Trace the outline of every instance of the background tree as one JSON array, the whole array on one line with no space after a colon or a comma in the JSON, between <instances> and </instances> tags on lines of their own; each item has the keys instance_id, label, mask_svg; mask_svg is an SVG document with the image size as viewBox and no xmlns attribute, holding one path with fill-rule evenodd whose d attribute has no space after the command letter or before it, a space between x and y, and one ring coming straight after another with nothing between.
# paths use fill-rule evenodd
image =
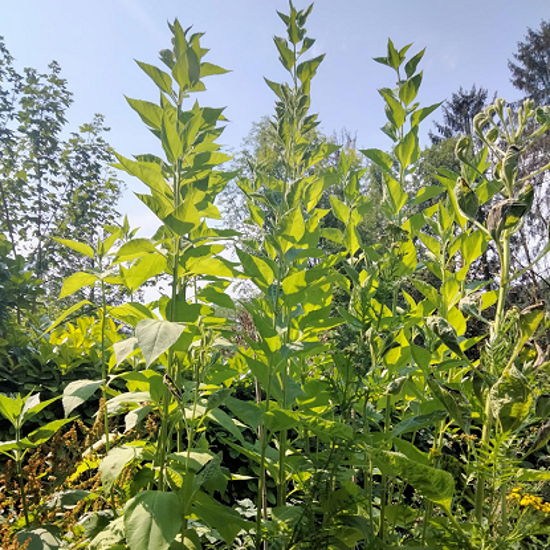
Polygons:
<instances>
[{"instance_id":1,"label":"background tree","mask_svg":"<svg viewBox=\"0 0 550 550\"><path fill-rule=\"evenodd\" d=\"M66 112L72 102L72 95L56 61L49 64L47 73L40 73L36 69L26 68L20 74L14 66L13 59L0 37L0 210L0 232L8 235L14 256L18 253L24 256L29 267L37 277L43 279L50 294L56 295L61 278L72 272L75 267L83 269L82 257L55 242L54 237L85 241L94 244L100 236L103 225L114 223L118 216L116 205L121 193L121 184L109 166L113 159L111 149L103 136L108 130L101 115L96 115L92 121L63 139L67 126Z\"/></svg>"},{"instance_id":2,"label":"background tree","mask_svg":"<svg viewBox=\"0 0 550 550\"><path fill-rule=\"evenodd\" d=\"M539 29L528 28L524 41L517 44L517 52L512 54L512 60L508 61L512 83L523 95L522 99L532 99L537 107L550 104L550 21L542 21ZM523 228L515 237L519 242L519 254L515 261L528 266L548 242L548 221L550 214L549 180L544 168L549 163L550 137L546 135L533 147L524 163L524 173L540 172L531 182L536 191L536 198L530 215ZM523 283L530 283L527 287L534 298L547 298L550 290L550 265L548 261L542 261L536 268L527 270Z\"/></svg>"},{"instance_id":3,"label":"background tree","mask_svg":"<svg viewBox=\"0 0 550 550\"><path fill-rule=\"evenodd\" d=\"M532 99L537 107L550 103L550 22L542 20L540 29L536 30L528 28L524 42L518 42L518 52L512 54L513 60L508 60L508 66L511 72L511 83L519 90L523 92L525 97Z\"/></svg>"},{"instance_id":4,"label":"background tree","mask_svg":"<svg viewBox=\"0 0 550 550\"><path fill-rule=\"evenodd\" d=\"M439 123L435 122L436 133L430 132L429 135L432 143L438 143L445 139L462 135L472 136L473 132L473 119L487 104L488 90L482 87L477 88L474 84L469 92L460 86L459 90L451 95L451 99L446 101L442 106L442 112L443 122Z\"/></svg>"}]
</instances>

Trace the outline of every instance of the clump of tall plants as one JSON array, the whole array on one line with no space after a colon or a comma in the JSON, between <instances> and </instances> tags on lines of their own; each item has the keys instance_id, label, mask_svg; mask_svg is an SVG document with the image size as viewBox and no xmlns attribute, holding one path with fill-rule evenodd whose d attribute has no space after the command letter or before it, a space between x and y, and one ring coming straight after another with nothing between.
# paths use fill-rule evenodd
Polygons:
<instances>
[{"instance_id":1,"label":"clump of tall plants","mask_svg":"<svg viewBox=\"0 0 550 550\"><path fill-rule=\"evenodd\" d=\"M70 382L62 394L65 417L22 437L22 423L49 404L33 396L2 397L0 411L16 428L16 440L0 444L16 477L4 482L3 494L12 493L3 533L45 548L192 550L214 548L287 549L403 548L488 549L545 548L549 544L547 446L550 441L548 359L542 344L549 320L543 303L520 309L511 303L510 294L529 265L514 273L510 261L514 238L527 218L537 196L522 162L550 126L550 108L536 108L528 101L514 111L499 99L474 119L475 137L457 140L458 172L441 169L434 184L408 191L421 156L419 126L439 105L420 105L422 51L413 54L388 40L386 56L374 59L392 74L389 86L380 90L388 123L382 129L391 142L389 149L345 150L317 138L318 116L310 112L313 80L324 58L309 55L314 42L305 29L312 6L300 11L290 4L289 14L280 13L286 35L273 37L287 81L265 81L276 98L270 129L276 172L258 164L244 175L223 168L229 158L217 143L225 121L222 108L201 106L196 95L205 89L204 79L227 71L207 60L202 34L171 23L172 46L160 52L160 66L137 62L158 91L158 103L128 98L128 103L160 143L161 155L117 156L117 167L140 180L145 190L137 195L160 221L152 238L138 237L128 226L107 228L106 238L95 245L67 240L61 243L92 259L94 267L64 280L62 297L87 287L90 297L67 310L47 331L56 346L78 341L96 367L97 377ZM68 422L94 397L100 404L91 426L79 425L88 434L70 470L33 507L27 503L24 457ZM215 198L234 179L248 209L249 240L225 226ZM134 298L141 287L159 276L169 281L169 291L147 305ZM364 219L374 212L380 221L380 235L364 235ZM369 172L380 175L377 201L364 192ZM478 264L490 253L499 267L488 281ZM230 285L246 279L254 291L240 300ZM108 297L119 287L131 300L111 306ZM372 169L357 160L361 154Z\"/></svg>"}]
</instances>

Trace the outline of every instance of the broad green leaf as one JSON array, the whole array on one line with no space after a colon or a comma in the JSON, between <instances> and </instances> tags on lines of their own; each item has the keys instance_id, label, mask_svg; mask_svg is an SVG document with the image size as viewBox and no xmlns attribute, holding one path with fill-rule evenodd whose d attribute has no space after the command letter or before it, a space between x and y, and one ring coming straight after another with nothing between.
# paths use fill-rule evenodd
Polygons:
<instances>
[{"instance_id":1,"label":"broad green leaf","mask_svg":"<svg viewBox=\"0 0 550 550\"><path fill-rule=\"evenodd\" d=\"M177 83L184 89L195 85L199 79L201 70L199 59L195 51L191 48L187 48L178 58L172 69L172 74Z\"/></svg>"},{"instance_id":2,"label":"broad green leaf","mask_svg":"<svg viewBox=\"0 0 550 550\"><path fill-rule=\"evenodd\" d=\"M373 460L378 467L389 475L398 476L411 486L427 499L437 504L450 511L452 500L454 494L455 484L453 476L448 472L428 466L410 459L405 454L372 448L371 447L370 452Z\"/></svg>"},{"instance_id":3,"label":"broad green leaf","mask_svg":"<svg viewBox=\"0 0 550 550\"><path fill-rule=\"evenodd\" d=\"M144 123L156 130L160 130L162 115L163 112L161 107L154 103L130 98L125 96L126 99L129 104L138 114Z\"/></svg>"},{"instance_id":4,"label":"broad green leaf","mask_svg":"<svg viewBox=\"0 0 550 550\"><path fill-rule=\"evenodd\" d=\"M386 89L379 90L379 92L386 101L386 107L385 109L388 120L395 125L398 129L402 127L406 119L406 112L400 102L395 98L390 90Z\"/></svg>"},{"instance_id":5,"label":"broad green leaf","mask_svg":"<svg viewBox=\"0 0 550 550\"><path fill-rule=\"evenodd\" d=\"M521 347L533 336L544 317L545 313L545 304L541 302L522 310L519 316L519 325L520 339L517 345Z\"/></svg>"},{"instance_id":6,"label":"broad green leaf","mask_svg":"<svg viewBox=\"0 0 550 550\"><path fill-rule=\"evenodd\" d=\"M431 413L423 415L409 417L397 423L392 431L392 437L396 437L431 426L434 426L448 416L446 411L437 410Z\"/></svg>"},{"instance_id":7,"label":"broad green leaf","mask_svg":"<svg viewBox=\"0 0 550 550\"><path fill-rule=\"evenodd\" d=\"M65 415L65 417L68 417L74 409L86 401L100 388L104 381L102 380L97 381L89 380L76 380L67 385L63 392L62 402Z\"/></svg>"},{"instance_id":8,"label":"broad green leaf","mask_svg":"<svg viewBox=\"0 0 550 550\"><path fill-rule=\"evenodd\" d=\"M189 452L189 462L188 459L188 455L187 451L177 452L169 454L168 457L171 461L175 461L185 470L189 464L189 469L193 472L197 473L208 463L215 457L214 453L206 450L200 450L196 449ZM177 469L176 465L173 466Z\"/></svg>"},{"instance_id":9,"label":"broad green leaf","mask_svg":"<svg viewBox=\"0 0 550 550\"><path fill-rule=\"evenodd\" d=\"M421 187L418 191L415 197L413 204L414 205L420 204L425 201L435 197L439 195L445 191L443 187L436 185L430 185L432 186Z\"/></svg>"},{"instance_id":10,"label":"broad green leaf","mask_svg":"<svg viewBox=\"0 0 550 550\"><path fill-rule=\"evenodd\" d=\"M410 78L402 84L399 90L399 96L402 102L408 107L411 102L415 99L418 93L422 80L422 71L416 75L414 77Z\"/></svg>"},{"instance_id":11,"label":"broad green leaf","mask_svg":"<svg viewBox=\"0 0 550 550\"><path fill-rule=\"evenodd\" d=\"M330 202L332 207L333 212L337 219L347 226L350 220L350 208L343 202L335 196L331 194L330 198Z\"/></svg>"},{"instance_id":12,"label":"broad green leaf","mask_svg":"<svg viewBox=\"0 0 550 550\"><path fill-rule=\"evenodd\" d=\"M81 289L85 287L92 286L99 279L96 275L88 273L82 272L76 272L66 278L60 293L59 298L60 299L67 297Z\"/></svg>"},{"instance_id":13,"label":"broad green leaf","mask_svg":"<svg viewBox=\"0 0 550 550\"><path fill-rule=\"evenodd\" d=\"M19 394L14 398L11 398L3 394L0 394L0 414L5 418L10 421L11 424L15 426L22 411L24 405L24 401Z\"/></svg>"},{"instance_id":14,"label":"broad green leaf","mask_svg":"<svg viewBox=\"0 0 550 550\"><path fill-rule=\"evenodd\" d=\"M75 304L66 310L48 327L44 333L44 335L52 330L60 324L71 315L86 305L93 306L91 302L87 300L83 300Z\"/></svg>"},{"instance_id":15,"label":"broad green leaf","mask_svg":"<svg viewBox=\"0 0 550 550\"><path fill-rule=\"evenodd\" d=\"M136 327L135 333L147 367L149 367L157 358L171 347L176 342L183 332L184 328L182 325L172 322L149 319L139 321Z\"/></svg>"},{"instance_id":16,"label":"broad green leaf","mask_svg":"<svg viewBox=\"0 0 550 550\"><path fill-rule=\"evenodd\" d=\"M288 47L288 42L283 38L275 36L273 39L278 50L280 55L280 60L284 67L289 71L291 70L294 65L295 60L293 51Z\"/></svg>"},{"instance_id":17,"label":"broad green leaf","mask_svg":"<svg viewBox=\"0 0 550 550\"><path fill-rule=\"evenodd\" d=\"M203 257L205 258L200 258L192 262L187 269L189 273L198 275L222 277L231 278L236 274L231 267L221 258L213 258Z\"/></svg>"},{"instance_id":18,"label":"broad green leaf","mask_svg":"<svg viewBox=\"0 0 550 550\"><path fill-rule=\"evenodd\" d=\"M395 154L402 167L407 167L412 164L416 163L420 156L420 151L417 128L413 128L410 132L408 132L400 142L395 146Z\"/></svg>"},{"instance_id":19,"label":"broad green leaf","mask_svg":"<svg viewBox=\"0 0 550 550\"><path fill-rule=\"evenodd\" d=\"M407 77L407 78L411 78L413 74L414 74L419 63L424 55L425 51L425 49L424 49L414 56L407 62L405 66L405 70Z\"/></svg>"},{"instance_id":20,"label":"broad green leaf","mask_svg":"<svg viewBox=\"0 0 550 550\"><path fill-rule=\"evenodd\" d=\"M58 400L60 396L55 397L45 401L41 402L39 394L36 394L30 398L26 399L22 410L21 417L21 426L26 422L52 403Z\"/></svg>"},{"instance_id":21,"label":"broad green leaf","mask_svg":"<svg viewBox=\"0 0 550 550\"><path fill-rule=\"evenodd\" d=\"M166 225L179 236L184 236L200 225L200 215L194 203L190 199L184 201L177 209L172 212L165 218L163 220Z\"/></svg>"},{"instance_id":22,"label":"broad green leaf","mask_svg":"<svg viewBox=\"0 0 550 550\"><path fill-rule=\"evenodd\" d=\"M484 253L487 248L489 237L480 230L476 230L469 234L470 235L462 234L464 237L460 244L460 251L464 259L465 265L469 265Z\"/></svg>"},{"instance_id":23,"label":"broad green leaf","mask_svg":"<svg viewBox=\"0 0 550 550\"><path fill-rule=\"evenodd\" d=\"M153 191L157 193L162 197L163 196L171 197L172 192L165 180L163 175L161 166L155 163L140 161L133 161L115 153L115 155L120 164L116 166L138 178Z\"/></svg>"},{"instance_id":24,"label":"broad green leaf","mask_svg":"<svg viewBox=\"0 0 550 550\"><path fill-rule=\"evenodd\" d=\"M118 306L108 307L108 313L110 317L117 319L134 327L140 320L155 318L155 316L147 306L137 302L129 302Z\"/></svg>"},{"instance_id":25,"label":"broad green leaf","mask_svg":"<svg viewBox=\"0 0 550 550\"><path fill-rule=\"evenodd\" d=\"M296 71L299 79L303 83L312 79L315 75L318 67L323 60L325 56L324 54L321 55L301 63L297 66Z\"/></svg>"},{"instance_id":26,"label":"broad green leaf","mask_svg":"<svg viewBox=\"0 0 550 550\"><path fill-rule=\"evenodd\" d=\"M16 538L20 548L24 548L27 550L56 550L60 549L63 542L60 538L47 529L42 527L40 527L33 529L28 529L22 530L17 533Z\"/></svg>"},{"instance_id":27,"label":"broad green leaf","mask_svg":"<svg viewBox=\"0 0 550 550\"><path fill-rule=\"evenodd\" d=\"M123 244L117 252L117 261L122 262L130 261L142 256L152 253L156 253L158 252L155 246L151 240L143 238L135 238Z\"/></svg>"},{"instance_id":28,"label":"broad green leaf","mask_svg":"<svg viewBox=\"0 0 550 550\"><path fill-rule=\"evenodd\" d=\"M101 477L101 481L107 492L110 492L112 487L117 480L121 472L128 464L134 460L138 460L141 456L143 451L142 447L132 446L125 446L121 447L116 447L110 450L108 454L101 460L99 470Z\"/></svg>"},{"instance_id":29,"label":"broad green leaf","mask_svg":"<svg viewBox=\"0 0 550 550\"><path fill-rule=\"evenodd\" d=\"M146 282L155 277L164 273L167 269L167 261L166 257L158 253L150 254L138 259L129 269L123 271L123 279L124 283L131 292L135 292L137 290Z\"/></svg>"},{"instance_id":30,"label":"broad green leaf","mask_svg":"<svg viewBox=\"0 0 550 550\"><path fill-rule=\"evenodd\" d=\"M391 198L392 208L394 215L400 212L403 207L404 207L408 200L408 196L398 181L392 177L385 175L384 178L386 182L390 198Z\"/></svg>"},{"instance_id":31,"label":"broad green leaf","mask_svg":"<svg viewBox=\"0 0 550 550\"><path fill-rule=\"evenodd\" d=\"M116 362L117 367L135 351L139 348L138 341L136 337L131 337L120 341L113 344L113 350L115 354Z\"/></svg>"},{"instance_id":32,"label":"broad green leaf","mask_svg":"<svg viewBox=\"0 0 550 550\"><path fill-rule=\"evenodd\" d=\"M94 537L91 541L89 545L90 550L122 550L126 548L126 546L122 544L125 538L124 531L124 516L120 516L101 529Z\"/></svg>"},{"instance_id":33,"label":"broad green leaf","mask_svg":"<svg viewBox=\"0 0 550 550\"><path fill-rule=\"evenodd\" d=\"M274 280L275 274L269 263L266 260L254 255L245 252L237 248L236 251L240 261L244 274L251 279L253 283L261 289L269 287Z\"/></svg>"},{"instance_id":34,"label":"broad green leaf","mask_svg":"<svg viewBox=\"0 0 550 550\"><path fill-rule=\"evenodd\" d=\"M381 150L377 149L367 149L361 150L361 154L362 153L379 167L391 176L393 176L392 167L394 162L391 156L387 153Z\"/></svg>"},{"instance_id":35,"label":"broad green leaf","mask_svg":"<svg viewBox=\"0 0 550 550\"><path fill-rule=\"evenodd\" d=\"M86 256L94 260L94 252L92 248L88 245L84 243L72 240L66 239L62 239L54 237L53 240L78 252L81 254Z\"/></svg>"},{"instance_id":36,"label":"broad green leaf","mask_svg":"<svg viewBox=\"0 0 550 550\"><path fill-rule=\"evenodd\" d=\"M140 61L135 61L140 67L155 83L159 88L162 91L169 95L171 94L172 88L172 79L168 74L154 66Z\"/></svg>"},{"instance_id":37,"label":"broad green leaf","mask_svg":"<svg viewBox=\"0 0 550 550\"><path fill-rule=\"evenodd\" d=\"M411 120L411 128L413 128L419 124L423 120L439 107L442 103L440 102L424 108L416 110L412 113L410 120Z\"/></svg>"},{"instance_id":38,"label":"broad green leaf","mask_svg":"<svg viewBox=\"0 0 550 550\"><path fill-rule=\"evenodd\" d=\"M68 423L73 421L75 418L67 418L65 419L55 420L45 424L39 428L30 433L25 439L27 441L31 443L35 446L39 446L47 441L57 433L62 427Z\"/></svg>"},{"instance_id":39,"label":"broad green leaf","mask_svg":"<svg viewBox=\"0 0 550 550\"><path fill-rule=\"evenodd\" d=\"M300 207L295 207L285 214L285 215L281 221L279 235L288 243L282 247L285 252L292 246L289 243L297 244L302 238L305 231L305 226L304 221Z\"/></svg>"},{"instance_id":40,"label":"broad green leaf","mask_svg":"<svg viewBox=\"0 0 550 550\"><path fill-rule=\"evenodd\" d=\"M233 509L221 504L202 491L198 491L195 495L192 506L193 512L203 521L212 528L217 530L222 537L229 546L233 545L237 536L241 530L249 530L252 526L252 524L241 518L239 514Z\"/></svg>"},{"instance_id":41,"label":"broad green leaf","mask_svg":"<svg viewBox=\"0 0 550 550\"><path fill-rule=\"evenodd\" d=\"M127 542L130 550L167 550L170 546L181 529L183 518L179 499L176 493L157 491L143 491L128 501L124 511L124 523Z\"/></svg>"},{"instance_id":42,"label":"broad green leaf","mask_svg":"<svg viewBox=\"0 0 550 550\"><path fill-rule=\"evenodd\" d=\"M200 78L212 75L219 75L224 74L230 72L230 71L214 64L207 62L203 62L200 66Z\"/></svg>"}]
</instances>

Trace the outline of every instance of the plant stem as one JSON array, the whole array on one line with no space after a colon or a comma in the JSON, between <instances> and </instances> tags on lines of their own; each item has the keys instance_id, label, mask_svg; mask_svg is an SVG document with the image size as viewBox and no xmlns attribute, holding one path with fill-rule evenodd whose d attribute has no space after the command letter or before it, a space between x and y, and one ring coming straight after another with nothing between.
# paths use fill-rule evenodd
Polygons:
<instances>
[{"instance_id":1,"label":"plant stem","mask_svg":"<svg viewBox=\"0 0 550 550\"><path fill-rule=\"evenodd\" d=\"M16 441L17 447L15 456L16 460L19 483L22 503L24 514L25 521L25 525L27 528L30 526L28 506L25 489L24 479L22 467L22 456L19 447L21 437L20 428L16 426Z\"/></svg>"},{"instance_id":2,"label":"plant stem","mask_svg":"<svg viewBox=\"0 0 550 550\"><path fill-rule=\"evenodd\" d=\"M103 278L101 281L102 307L101 340L101 359L103 384L102 388L103 396L105 403L104 420L105 444L106 452L108 453L110 449L109 430L109 419L107 409L107 376L106 353L105 341L106 339L106 318L107 312L106 299L105 284Z\"/></svg>"}]
</instances>

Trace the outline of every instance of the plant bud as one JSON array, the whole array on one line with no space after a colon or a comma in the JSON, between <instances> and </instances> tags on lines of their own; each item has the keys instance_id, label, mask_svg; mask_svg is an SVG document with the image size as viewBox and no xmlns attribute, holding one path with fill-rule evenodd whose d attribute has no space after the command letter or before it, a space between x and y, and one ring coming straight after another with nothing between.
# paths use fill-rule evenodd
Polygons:
<instances>
[{"instance_id":1,"label":"plant bud","mask_svg":"<svg viewBox=\"0 0 550 550\"><path fill-rule=\"evenodd\" d=\"M502 177L505 184L510 188L512 188L517 172L519 157L522 151L520 148L515 145L511 145L508 149L504 158L502 162Z\"/></svg>"},{"instance_id":2,"label":"plant bud","mask_svg":"<svg viewBox=\"0 0 550 550\"><path fill-rule=\"evenodd\" d=\"M487 141L491 142L489 143L494 143L498 137L499 133L498 128L494 127L487 132L486 137Z\"/></svg>"},{"instance_id":3,"label":"plant bud","mask_svg":"<svg viewBox=\"0 0 550 550\"><path fill-rule=\"evenodd\" d=\"M468 164L469 162L468 154L471 150L471 139L467 136L463 136L457 143L455 149L455 154L459 161L464 162L462 163Z\"/></svg>"},{"instance_id":4,"label":"plant bud","mask_svg":"<svg viewBox=\"0 0 550 550\"><path fill-rule=\"evenodd\" d=\"M504 114L505 100L501 98L497 98L494 103L494 107L499 116L503 118Z\"/></svg>"},{"instance_id":5,"label":"plant bud","mask_svg":"<svg viewBox=\"0 0 550 550\"><path fill-rule=\"evenodd\" d=\"M473 293L466 296L459 301L458 308L464 315L476 318L480 316L481 312L481 296L477 293Z\"/></svg>"},{"instance_id":6,"label":"plant bud","mask_svg":"<svg viewBox=\"0 0 550 550\"><path fill-rule=\"evenodd\" d=\"M474 132L479 136L482 137L483 133L483 129L486 124L488 123L488 118L487 114L483 112L484 113L478 113L478 114L474 116L473 123Z\"/></svg>"}]
</instances>

